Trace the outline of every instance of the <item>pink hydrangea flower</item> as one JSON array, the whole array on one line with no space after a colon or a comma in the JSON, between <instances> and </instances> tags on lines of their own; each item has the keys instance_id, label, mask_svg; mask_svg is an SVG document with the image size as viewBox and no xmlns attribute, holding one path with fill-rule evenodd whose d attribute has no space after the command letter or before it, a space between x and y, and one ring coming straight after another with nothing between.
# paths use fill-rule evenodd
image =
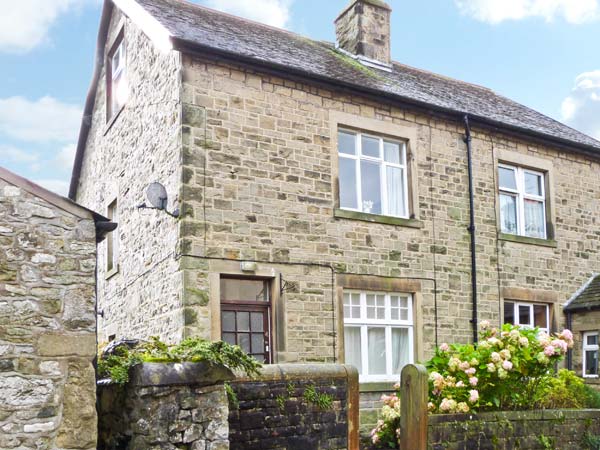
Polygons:
<instances>
[{"instance_id":1,"label":"pink hydrangea flower","mask_svg":"<svg viewBox=\"0 0 600 450\"><path fill-rule=\"evenodd\" d=\"M571 331L567 329L564 329L559 336L567 341L572 341L573 339L573 335Z\"/></svg>"},{"instance_id":2,"label":"pink hydrangea flower","mask_svg":"<svg viewBox=\"0 0 600 450\"><path fill-rule=\"evenodd\" d=\"M487 320L482 320L480 324L482 330L487 330L490 326L490 322Z\"/></svg>"},{"instance_id":3,"label":"pink hydrangea flower","mask_svg":"<svg viewBox=\"0 0 600 450\"><path fill-rule=\"evenodd\" d=\"M545 346L544 350L544 354L547 356L553 356L555 353L555 347L549 344L550 345Z\"/></svg>"},{"instance_id":4,"label":"pink hydrangea flower","mask_svg":"<svg viewBox=\"0 0 600 450\"><path fill-rule=\"evenodd\" d=\"M446 343L442 343L439 348L442 352L446 352L450 350L450 348L448 344Z\"/></svg>"},{"instance_id":5,"label":"pink hydrangea flower","mask_svg":"<svg viewBox=\"0 0 600 450\"><path fill-rule=\"evenodd\" d=\"M508 371L512 370L513 366L513 363L507 360L505 360L502 364L503 369L507 371Z\"/></svg>"},{"instance_id":6,"label":"pink hydrangea flower","mask_svg":"<svg viewBox=\"0 0 600 450\"><path fill-rule=\"evenodd\" d=\"M464 361L465 362L461 362L459 366L460 370L466 371L466 370L470 369L470 364L468 362Z\"/></svg>"},{"instance_id":7,"label":"pink hydrangea flower","mask_svg":"<svg viewBox=\"0 0 600 450\"><path fill-rule=\"evenodd\" d=\"M469 393L470 394L469 398L469 402L471 403L475 403L478 401L479 397L479 395L478 390L470 390Z\"/></svg>"},{"instance_id":8,"label":"pink hydrangea flower","mask_svg":"<svg viewBox=\"0 0 600 450\"><path fill-rule=\"evenodd\" d=\"M469 380L470 385L473 386L477 386L478 382L478 378L476 377L470 377Z\"/></svg>"},{"instance_id":9,"label":"pink hydrangea flower","mask_svg":"<svg viewBox=\"0 0 600 450\"><path fill-rule=\"evenodd\" d=\"M467 375L472 376L476 373L476 369L472 367L472 368L467 369L465 372Z\"/></svg>"}]
</instances>

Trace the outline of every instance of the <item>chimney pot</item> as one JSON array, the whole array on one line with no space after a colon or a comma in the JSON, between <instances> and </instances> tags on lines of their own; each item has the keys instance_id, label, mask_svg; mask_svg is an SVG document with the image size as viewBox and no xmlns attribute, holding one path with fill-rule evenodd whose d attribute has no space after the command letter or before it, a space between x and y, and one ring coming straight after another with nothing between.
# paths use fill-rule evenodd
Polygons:
<instances>
[{"instance_id":1,"label":"chimney pot","mask_svg":"<svg viewBox=\"0 0 600 450\"><path fill-rule=\"evenodd\" d=\"M389 67L391 63L390 38L390 23L391 9L389 5L381 0L352 0L349 6L345 8L335 21L337 44L339 48L357 57L358 61L377 63Z\"/></svg>"}]
</instances>

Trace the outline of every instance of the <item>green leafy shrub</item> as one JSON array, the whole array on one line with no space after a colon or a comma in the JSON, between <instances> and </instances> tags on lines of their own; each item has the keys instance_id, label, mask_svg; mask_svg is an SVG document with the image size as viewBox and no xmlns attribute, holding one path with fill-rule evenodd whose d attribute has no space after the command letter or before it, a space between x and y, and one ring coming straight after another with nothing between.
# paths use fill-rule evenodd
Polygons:
<instances>
[{"instance_id":1,"label":"green leafy shrub","mask_svg":"<svg viewBox=\"0 0 600 450\"><path fill-rule=\"evenodd\" d=\"M106 355L103 351L98 357L98 373L100 378L106 378L119 385L125 385L129 380L129 371L133 366L146 362L176 363L185 362L205 362L216 365L221 365L233 370L241 370L249 376L254 376L258 375L262 366L259 362L247 354L239 347L220 341L209 341L199 338L188 338L176 345L169 345L162 342L156 337L152 337L149 341L140 343L132 347L125 345L117 346L112 354Z\"/></svg>"},{"instance_id":2,"label":"green leafy shrub","mask_svg":"<svg viewBox=\"0 0 600 450\"><path fill-rule=\"evenodd\" d=\"M558 370L557 376L549 378L540 388L538 395L538 403L540 407L547 409L589 408L596 409L600 408L600 394L592 388L584 383L584 381L573 372L565 369Z\"/></svg>"}]
</instances>

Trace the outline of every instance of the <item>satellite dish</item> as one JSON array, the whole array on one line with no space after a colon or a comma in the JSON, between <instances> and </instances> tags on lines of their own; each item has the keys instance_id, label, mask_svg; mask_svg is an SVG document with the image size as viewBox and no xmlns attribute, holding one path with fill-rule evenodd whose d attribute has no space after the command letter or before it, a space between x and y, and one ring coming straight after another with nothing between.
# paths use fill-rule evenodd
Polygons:
<instances>
[{"instance_id":1,"label":"satellite dish","mask_svg":"<svg viewBox=\"0 0 600 450\"><path fill-rule=\"evenodd\" d=\"M157 209L164 210L166 209L168 196L166 189L161 183L157 182L153 182L147 187L146 191L146 195L147 199L152 206Z\"/></svg>"}]
</instances>

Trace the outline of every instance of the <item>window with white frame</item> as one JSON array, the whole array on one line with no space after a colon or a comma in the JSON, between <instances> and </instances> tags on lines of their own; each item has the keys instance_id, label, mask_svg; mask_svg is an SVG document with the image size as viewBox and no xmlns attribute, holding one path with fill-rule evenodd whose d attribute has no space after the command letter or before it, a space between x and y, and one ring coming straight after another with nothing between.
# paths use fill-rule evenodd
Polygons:
<instances>
[{"instance_id":1,"label":"window with white frame","mask_svg":"<svg viewBox=\"0 0 600 450\"><path fill-rule=\"evenodd\" d=\"M108 57L109 67L107 78L107 103L108 107L107 116L109 119L119 112L124 105L128 97L129 91L127 79L126 60L126 50L125 41L123 37L123 32L121 32L114 45Z\"/></svg>"},{"instance_id":2,"label":"window with white frame","mask_svg":"<svg viewBox=\"0 0 600 450\"><path fill-rule=\"evenodd\" d=\"M546 304L520 302L504 301L504 323L506 323L531 328L539 327L540 330L549 333L550 327L549 325L550 321L549 306Z\"/></svg>"},{"instance_id":3,"label":"window with white frame","mask_svg":"<svg viewBox=\"0 0 600 450\"><path fill-rule=\"evenodd\" d=\"M338 139L340 206L343 209L366 213L404 218L409 218L406 143L402 141L384 138L373 135L347 130L339 130Z\"/></svg>"},{"instance_id":4,"label":"window with white frame","mask_svg":"<svg viewBox=\"0 0 600 450\"><path fill-rule=\"evenodd\" d=\"M599 349L598 332L586 332L583 336L583 377L595 378L598 377L598 355Z\"/></svg>"},{"instance_id":5,"label":"window with white frame","mask_svg":"<svg viewBox=\"0 0 600 450\"><path fill-rule=\"evenodd\" d=\"M413 362L413 313L412 296L406 294L347 291L343 295L345 363L355 366L359 372L361 381L397 381L401 370L405 365Z\"/></svg>"},{"instance_id":6,"label":"window with white frame","mask_svg":"<svg viewBox=\"0 0 600 450\"><path fill-rule=\"evenodd\" d=\"M546 212L545 179L544 173L505 164L500 164L498 170L501 231L505 233L545 239L547 235L546 226Z\"/></svg>"}]
</instances>

